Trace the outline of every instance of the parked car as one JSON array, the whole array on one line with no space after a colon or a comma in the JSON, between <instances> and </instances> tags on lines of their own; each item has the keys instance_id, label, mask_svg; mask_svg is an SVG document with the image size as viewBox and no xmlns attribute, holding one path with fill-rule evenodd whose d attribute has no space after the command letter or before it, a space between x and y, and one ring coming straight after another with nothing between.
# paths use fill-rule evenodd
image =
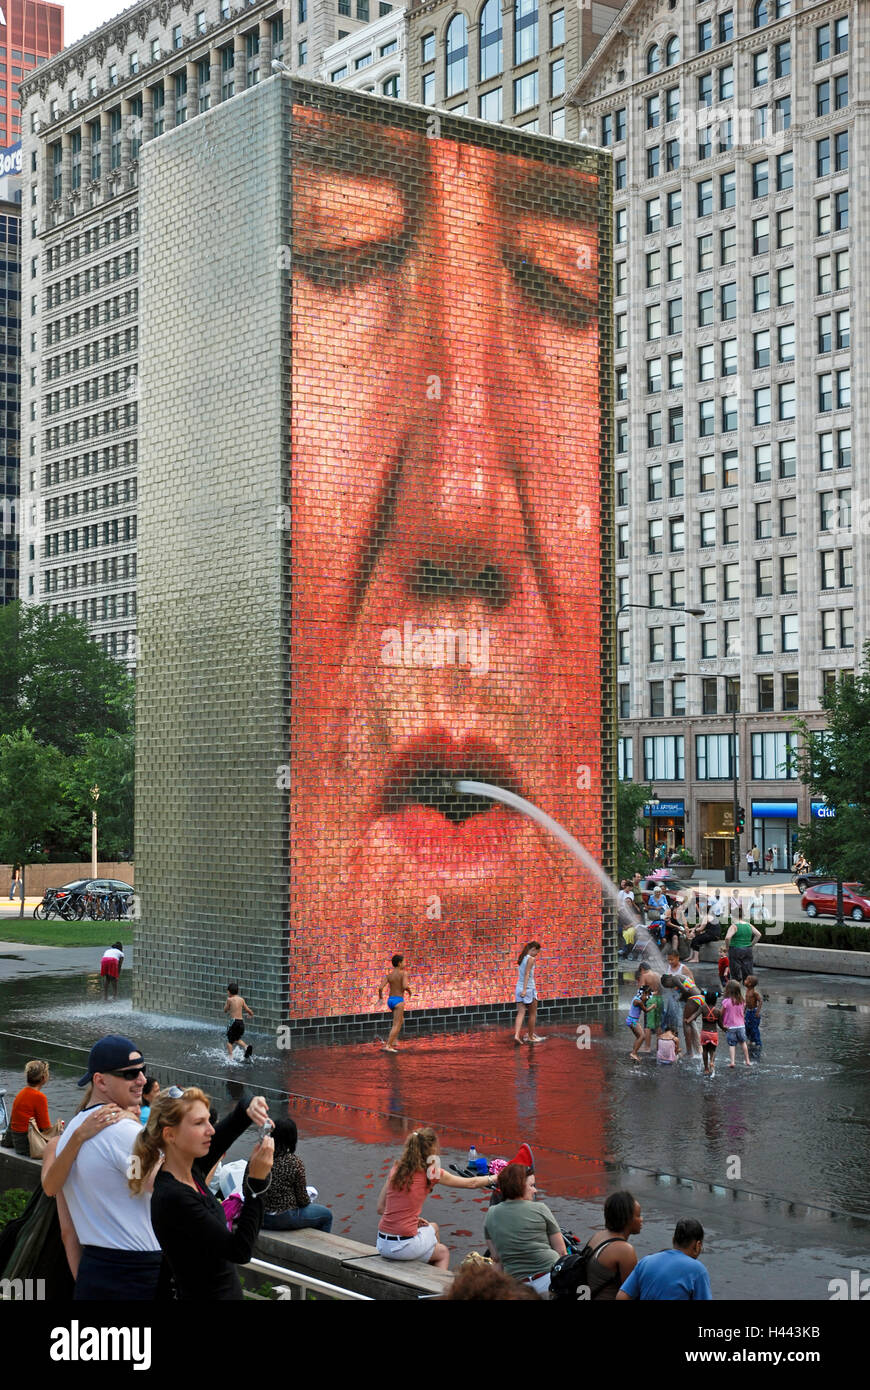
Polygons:
<instances>
[{"instance_id":1,"label":"parked car","mask_svg":"<svg viewBox=\"0 0 870 1390\"><path fill-rule=\"evenodd\" d=\"M113 893L132 899L134 892L133 886L123 880L107 879L83 879L75 880L51 891L54 896L55 907L60 916L68 920L72 920L83 913L85 895L91 895L100 898ZM42 908L47 904L44 898ZM34 916L38 915L35 909Z\"/></svg>"},{"instance_id":2,"label":"parked car","mask_svg":"<svg viewBox=\"0 0 870 1390\"><path fill-rule=\"evenodd\" d=\"M811 870L807 869L798 872L793 875L793 881L799 892L804 893L808 887L828 882L831 880L831 875L823 870Z\"/></svg>"},{"instance_id":3,"label":"parked car","mask_svg":"<svg viewBox=\"0 0 870 1390\"><path fill-rule=\"evenodd\" d=\"M801 905L808 917L837 915L837 883L827 880L818 884L808 887L802 896ZM843 914L859 922L870 920L870 887L860 883L843 883Z\"/></svg>"},{"instance_id":4,"label":"parked car","mask_svg":"<svg viewBox=\"0 0 870 1390\"><path fill-rule=\"evenodd\" d=\"M697 906L702 907L711 893L699 891L697 883L679 879L665 871L657 871L643 879L640 885L645 905L655 887L659 886L671 905L681 896L687 904L695 897Z\"/></svg>"}]
</instances>

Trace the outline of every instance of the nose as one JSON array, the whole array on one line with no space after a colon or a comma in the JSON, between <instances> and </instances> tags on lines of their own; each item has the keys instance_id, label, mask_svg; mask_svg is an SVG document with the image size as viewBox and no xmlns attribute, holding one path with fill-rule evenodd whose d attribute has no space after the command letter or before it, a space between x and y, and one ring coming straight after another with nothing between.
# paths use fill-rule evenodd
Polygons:
<instances>
[{"instance_id":1,"label":"nose","mask_svg":"<svg viewBox=\"0 0 870 1390\"><path fill-rule=\"evenodd\" d=\"M397 535L407 591L417 599L438 604L475 600L495 611L506 606L518 589L520 560L526 548L526 529L520 492L522 394L510 380L510 329L503 250L504 231L495 188L495 159L492 152L446 140L432 141L430 215L426 236L425 289L427 347L426 400L408 439L396 499Z\"/></svg>"}]
</instances>

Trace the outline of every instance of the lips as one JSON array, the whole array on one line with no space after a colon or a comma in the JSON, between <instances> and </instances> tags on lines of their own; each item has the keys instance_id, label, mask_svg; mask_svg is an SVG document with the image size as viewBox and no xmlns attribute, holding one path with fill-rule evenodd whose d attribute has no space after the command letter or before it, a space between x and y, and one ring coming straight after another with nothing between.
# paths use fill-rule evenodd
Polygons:
<instances>
[{"instance_id":1,"label":"lips","mask_svg":"<svg viewBox=\"0 0 870 1390\"><path fill-rule=\"evenodd\" d=\"M508 761L490 741L475 736L456 741L444 730L435 730L408 742L393 761L385 780L375 819L366 837L372 849L377 843L383 851L390 842L403 859L417 861L420 868L465 879L485 876L515 862L518 838L523 832L522 818L488 798L459 794L455 784L461 778L488 782L519 792L519 782Z\"/></svg>"},{"instance_id":2,"label":"lips","mask_svg":"<svg viewBox=\"0 0 870 1390\"><path fill-rule=\"evenodd\" d=\"M470 737L457 742L446 731L438 730L414 740L407 745L394 762L386 780L380 810L381 815L400 814L413 807L433 811L451 824L460 825L474 817L490 813L496 805L490 798L460 794L455 783L461 779L483 781L519 793L519 787L511 766L495 746L485 739Z\"/></svg>"}]
</instances>

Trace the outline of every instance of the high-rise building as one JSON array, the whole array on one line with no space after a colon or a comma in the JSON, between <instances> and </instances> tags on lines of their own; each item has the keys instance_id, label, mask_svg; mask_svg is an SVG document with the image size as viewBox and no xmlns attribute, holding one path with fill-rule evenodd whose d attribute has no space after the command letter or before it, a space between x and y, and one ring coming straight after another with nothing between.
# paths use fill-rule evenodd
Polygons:
<instances>
[{"instance_id":1,"label":"high-rise building","mask_svg":"<svg viewBox=\"0 0 870 1390\"><path fill-rule=\"evenodd\" d=\"M303 72L316 72L326 48L373 18L372 0L343 0L262 0L240 5L237 0L144 0L39 67L23 84L24 122L22 409L24 474L19 596L84 619L108 653L135 664L138 407L138 243L139 153L142 146L271 76L273 60ZM393 8L381 2L374 7L383 15Z\"/></svg>"},{"instance_id":2,"label":"high-rise building","mask_svg":"<svg viewBox=\"0 0 870 1390\"><path fill-rule=\"evenodd\" d=\"M64 11L62 5L47 3L42 0L3 0L0 4L0 146L8 146L19 139L22 131L19 85L22 79L39 64L58 53L63 47Z\"/></svg>"},{"instance_id":3,"label":"high-rise building","mask_svg":"<svg viewBox=\"0 0 870 1390\"><path fill-rule=\"evenodd\" d=\"M21 146L17 143L9 149L0 150L0 605L17 598L18 558L18 522L20 405L21 253L21 201L20 182Z\"/></svg>"},{"instance_id":4,"label":"high-rise building","mask_svg":"<svg viewBox=\"0 0 870 1390\"><path fill-rule=\"evenodd\" d=\"M687 846L709 867L731 861L735 800L745 811L742 845L776 850L779 865L790 862L796 824L816 814L794 768L795 716L823 726L822 694L851 671L870 632L866 503L868 492L868 388L852 363L868 335L868 245L860 236L868 163L868 68L860 59L870 34L866 5L795 0L644 4L631 0L586 65L570 95L599 144L612 152L614 171L615 430L620 776L654 785L660 804L651 808L649 839Z\"/></svg>"},{"instance_id":5,"label":"high-rise building","mask_svg":"<svg viewBox=\"0 0 870 1390\"><path fill-rule=\"evenodd\" d=\"M458 8L455 0L426 0L408 7L409 100L461 114L572 140L579 139L583 123L576 107L566 106L566 92L624 2L576 4L558 0L489 0Z\"/></svg>"}]
</instances>

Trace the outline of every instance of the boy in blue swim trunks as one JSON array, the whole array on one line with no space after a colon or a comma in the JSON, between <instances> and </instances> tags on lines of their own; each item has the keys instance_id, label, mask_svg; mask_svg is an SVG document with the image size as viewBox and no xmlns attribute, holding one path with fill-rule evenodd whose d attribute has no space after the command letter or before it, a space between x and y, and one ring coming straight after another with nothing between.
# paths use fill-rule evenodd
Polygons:
<instances>
[{"instance_id":1,"label":"boy in blue swim trunks","mask_svg":"<svg viewBox=\"0 0 870 1390\"><path fill-rule=\"evenodd\" d=\"M387 973L378 990L378 999L382 1002L384 989L389 988L387 1006L393 1013L393 1024L385 1048L389 1052L397 1052L396 1041L403 1025L405 1002L405 993L410 998L411 990L403 964L403 954L394 954L392 958L392 969Z\"/></svg>"}]
</instances>

